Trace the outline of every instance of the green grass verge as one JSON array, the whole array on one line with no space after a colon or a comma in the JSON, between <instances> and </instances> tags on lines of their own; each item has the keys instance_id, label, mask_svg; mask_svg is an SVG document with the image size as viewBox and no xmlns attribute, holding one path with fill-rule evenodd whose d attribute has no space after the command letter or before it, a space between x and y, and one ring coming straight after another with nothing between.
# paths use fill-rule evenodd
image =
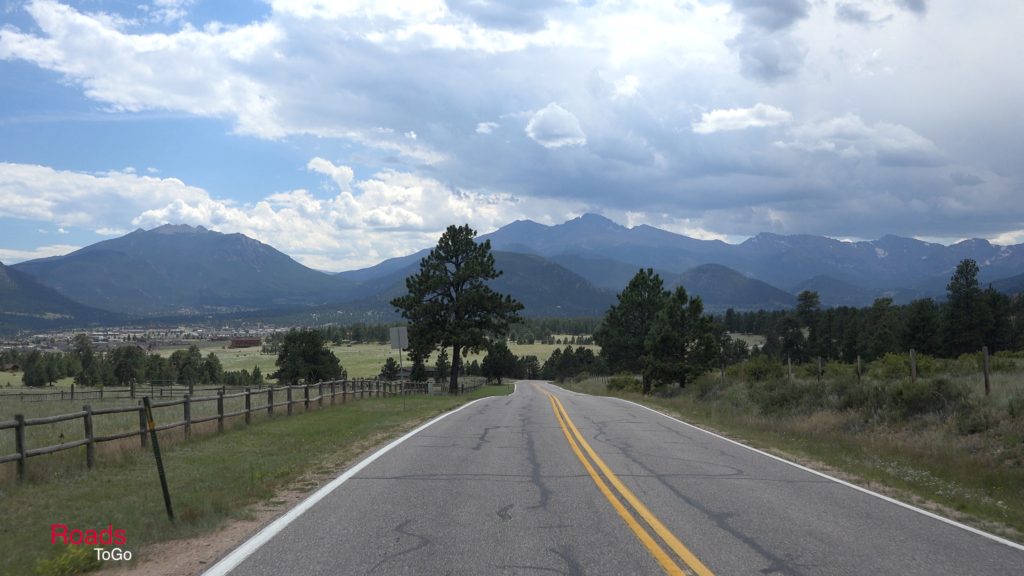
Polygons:
<instances>
[{"instance_id":1,"label":"green grass verge","mask_svg":"<svg viewBox=\"0 0 1024 576\"><path fill-rule=\"evenodd\" d=\"M511 386L486 386L462 397L434 396L361 400L287 418L283 417L192 441L173 444L162 451L177 521L171 524L166 517L152 453L142 452L108 461L101 459L94 471L69 472L43 481L0 484L0 573L13 576L37 573L38 569L59 564L67 549L50 544L50 524L59 522L75 528L100 530L110 524L127 532L128 548L137 555L140 547L153 542L188 537L214 530L226 519L243 517L247 506L271 499L276 492L315 472L334 472L366 449L443 412L477 398L510 393ZM304 482L299 489L315 487Z\"/></svg>"},{"instance_id":2,"label":"green grass verge","mask_svg":"<svg viewBox=\"0 0 1024 576\"><path fill-rule=\"evenodd\" d=\"M1021 449L1023 439L1017 434L1005 434L998 437L960 436L936 418L923 418L900 424L866 423L858 414L826 411L801 414L764 416L753 411L743 401L728 397L710 401L698 399L691 391L669 398L646 397L636 393L607 390L604 378L564 384L574 391L618 397L641 403L746 444L831 473L838 473L856 484L884 492L901 500L1024 544L1024 469L1010 454Z\"/></svg>"}]
</instances>

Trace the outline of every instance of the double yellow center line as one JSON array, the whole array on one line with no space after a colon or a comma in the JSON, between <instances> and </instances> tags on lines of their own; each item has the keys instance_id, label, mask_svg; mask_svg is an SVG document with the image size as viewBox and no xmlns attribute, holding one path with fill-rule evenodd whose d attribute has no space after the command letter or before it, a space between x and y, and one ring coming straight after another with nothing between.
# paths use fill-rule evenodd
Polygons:
<instances>
[{"instance_id":1,"label":"double yellow center line","mask_svg":"<svg viewBox=\"0 0 1024 576\"><path fill-rule=\"evenodd\" d=\"M684 545L659 520L617 477L586 441L569 417L563 405L553 394L546 392L551 403L556 417L572 449L594 482L619 515L665 571L669 575L682 575L690 573L700 576L713 576L712 572ZM690 570L686 571L659 542L658 538ZM654 535L638 521L622 501L628 504L650 529ZM595 471L595 465L604 476Z\"/></svg>"}]
</instances>

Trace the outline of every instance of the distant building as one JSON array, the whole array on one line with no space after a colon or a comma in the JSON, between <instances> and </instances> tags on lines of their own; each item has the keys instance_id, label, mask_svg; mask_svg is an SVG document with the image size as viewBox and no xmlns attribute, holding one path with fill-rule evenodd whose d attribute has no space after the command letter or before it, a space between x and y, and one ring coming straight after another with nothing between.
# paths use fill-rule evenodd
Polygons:
<instances>
[{"instance_id":1,"label":"distant building","mask_svg":"<svg viewBox=\"0 0 1024 576\"><path fill-rule=\"evenodd\" d=\"M258 347L262 345L262 341L261 338L234 338L230 340L229 348L239 348Z\"/></svg>"}]
</instances>

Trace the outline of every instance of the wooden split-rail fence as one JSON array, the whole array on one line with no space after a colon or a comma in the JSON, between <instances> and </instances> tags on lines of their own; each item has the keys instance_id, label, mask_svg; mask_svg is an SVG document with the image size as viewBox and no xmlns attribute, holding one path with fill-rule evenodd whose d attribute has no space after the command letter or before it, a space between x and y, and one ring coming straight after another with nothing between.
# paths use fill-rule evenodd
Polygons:
<instances>
[{"instance_id":1,"label":"wooden split-rail fence","mask_svg":"<svg viewBox=\"0 0 1024 576\"><path fill-rule=\"evenodd\" d=\"M265 413L269 419L283 411L287 416L293 415L294 406L301 404L305 412L314 405L322 408L326 399L331 405L352 399L420 394L427 394L428 388L425 383L377 381L373 380L350 381L346 380L287 386L274 386L257 389L247 388L238 392L228 393L226 388L215 389L216 395L196 396L186 393L179 399L162 400L151 398L152 408L182 407L182 420L160 424L155 430L160 431L182 428L186 439L191 438L193 426L207 422L217 421L217 432L223 432L226 419L244 417L245 424L250 424L254 414ZM0 464L16 462L18 480L26 478L27 459L85 446L86 450L86 466L91 469L96 465L96 446L101 443L138 437L142 449L148 446L147 421L141 401L138 406L93 408L86 404L81 411L51 416L28 418L21 414L15 415L13 420L0 421L0 431L13 430L15 437L15 454L0 455ZM31 427L57 424L76 420L82 420L83 438L54 445L29 448L26 441L26 430ZM103 435L95 434L94 421L99 416L131 413L138 414L138 426L131 429ZM193 416L193 407L199 404L216 402L216 414L197 418ZM244 397L244 409L225 412L225 400ZM461 388L463 393L478 388L481 383Z\"/></svg>"}]
</instances>

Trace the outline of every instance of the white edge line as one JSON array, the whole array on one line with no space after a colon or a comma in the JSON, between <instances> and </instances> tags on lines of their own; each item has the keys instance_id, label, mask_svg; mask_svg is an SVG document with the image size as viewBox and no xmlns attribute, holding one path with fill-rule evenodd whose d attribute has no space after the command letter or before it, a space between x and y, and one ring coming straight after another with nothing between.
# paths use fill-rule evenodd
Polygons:
<instances>
[{"instance_id":1,"label":"white edge line","mask_svg":"<svg viewBox=\"0 0 1024 576\"><path fill-rule=\"evenodd\" d=\"M737 441L709 431L639 403L620 398L608 397L635 405L685 425L699 431L767 457L853 489L926 516L1024 552L1024 545L1020 544L928 511L837 478L747 445Z\"/></svg>"},{"instance_id":2,"label":"white edge line","mask_svg":"<svg viewBox=\"0 0 1024 576\"><path fill-rule=\"evenodd\" d=\"M223 576L227 575L257 550L305 512L374 461L416 434L439 421L486 398L480 398L438 416L414 429L380 449L354 466L332 481L315 492L286 513L275 520L244 542L202 574L202 576Z\"/></svg>"}]
</instances>

